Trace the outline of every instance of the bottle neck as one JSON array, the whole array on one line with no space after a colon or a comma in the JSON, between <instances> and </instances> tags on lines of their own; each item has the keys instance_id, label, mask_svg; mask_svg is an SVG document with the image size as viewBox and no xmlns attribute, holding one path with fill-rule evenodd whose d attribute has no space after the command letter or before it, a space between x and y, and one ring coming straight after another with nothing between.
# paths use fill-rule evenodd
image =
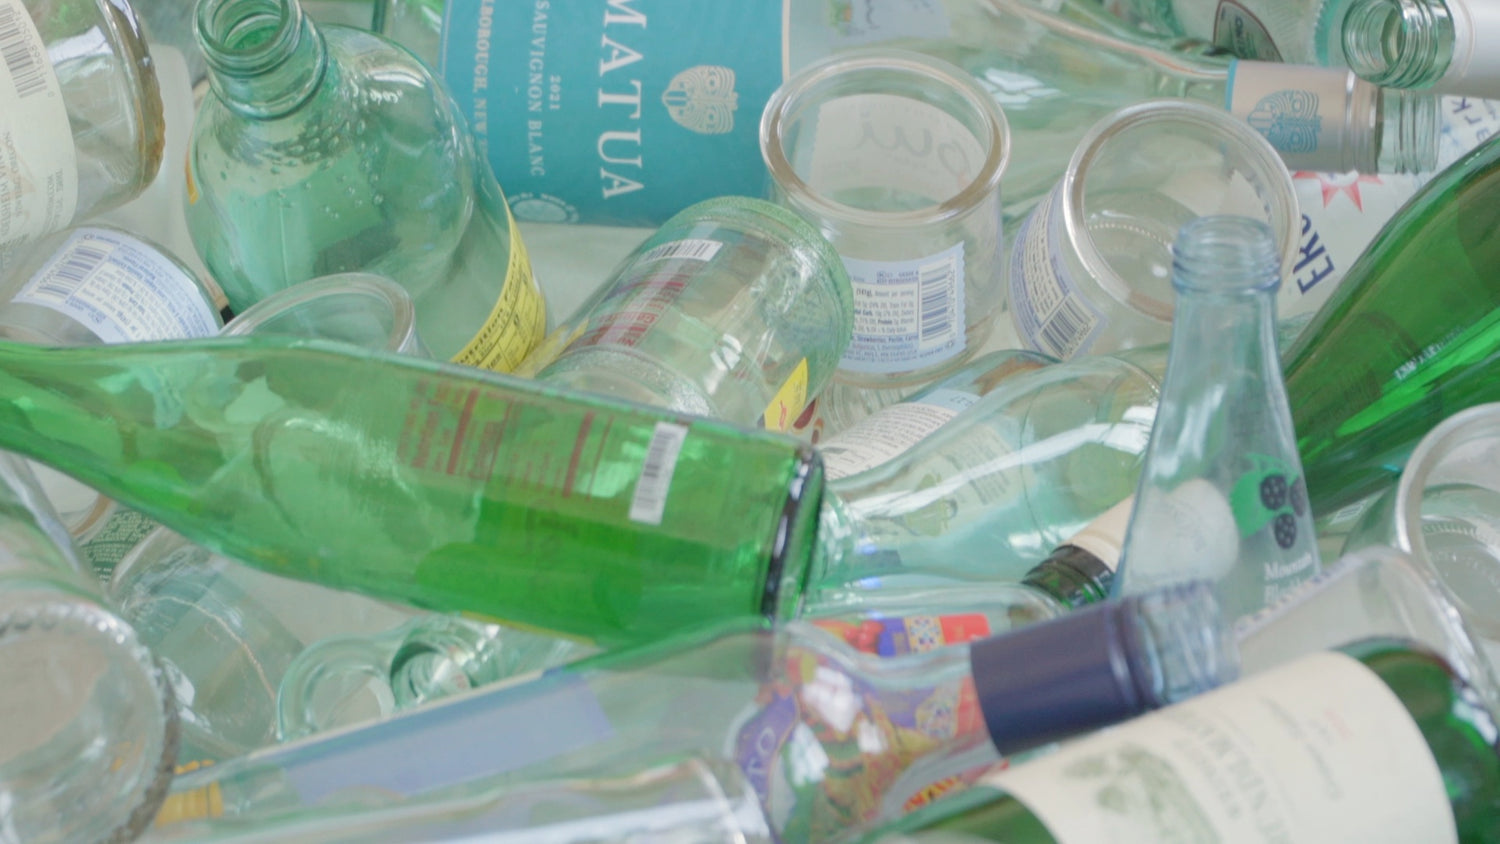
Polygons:
<instances>
[{"instance_id":1,"label":"bottle neck","mask_svg":"<svg viewBox=\"0 0 1500 844\"><path fill-rule=\"evenodd\" d=\"M1426 88L1441 79L1453 63L1455 43L1455 23L1447 3L1442 0L1355 0L1345 14L1340 32L1333 46L1342 48L1344 61L1358 76L1376 85L1394 88Z\"/></svg>"},{"instance_id":2,"label":"bottle neck","mask_svg":"<svg viewBox=\"0 0 1500 844\"><path fill-rule=\"evenodd\" d=\"M1076 608L1107 599L1114 573L1113 569L1092 552L1074 545L1063 545L1056 549L1042 562L1024 576L1021 583L1039 590L1069 608Z\"/></svg>"},{"instance_id":3,"label":"bottle neck","mask_svg":"<svg viewBox=\"0 0 1500 844\"><path fill-rule=\"evenodd\" d=\"M322 81L328 60L324 38L311 21L304 15L296 0L199 0L196 37L208 63L210 82L217 96L229 109L251 118L266 119L282 116L306 102Z\"/></svg>"}]
</instances>

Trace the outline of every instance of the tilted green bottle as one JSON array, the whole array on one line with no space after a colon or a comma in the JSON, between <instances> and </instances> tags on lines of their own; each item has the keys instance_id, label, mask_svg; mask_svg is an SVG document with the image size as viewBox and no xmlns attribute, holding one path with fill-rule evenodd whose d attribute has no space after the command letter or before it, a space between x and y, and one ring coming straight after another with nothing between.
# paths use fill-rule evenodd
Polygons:
<instances>
[{"instance_id":1,"label":"tilted green bottle","mask_svg":"<svg viewBox=\"0 0 1500 844\"><path fill-rule=\"evenodd\" d=\"M906 817L876 839L883 844L1078 844L1103 841L1227 841L1492 842L1500 839L1500 759L1494 716L1480 705L1475 691L1440 658L1400 640L1372 639L1307 657L1066 746L1060 751L989 777L971 790Z\"/></svg>"},{"instance_id":2,"label":"tilted green bottle","mask_svg":"<svg viewBox=\"0 0 1500 844\"><path fill-rule=\"evenodd\" d=\"M1349 504L1393 481L1418 439L1446 416L1473 405L1500 399L1500 380L1493 374L1493 363L1500 358L1500 193L1500 138L1493 138L1432 179L1387 223L1368 250L1351 266L1342 284L1283 356L1285 380L1313 509L1321 514Z\"/></svg>"}]
</instances>

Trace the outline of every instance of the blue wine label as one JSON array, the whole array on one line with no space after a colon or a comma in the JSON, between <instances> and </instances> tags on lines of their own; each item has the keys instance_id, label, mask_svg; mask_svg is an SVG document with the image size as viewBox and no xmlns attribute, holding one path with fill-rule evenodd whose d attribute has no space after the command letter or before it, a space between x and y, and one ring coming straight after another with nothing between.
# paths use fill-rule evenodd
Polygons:
<instances>
[{"instance_id":1,"label":"blue wine label","mask_svg":"<svg viewBox=\"0 0 1500 844\"><path fill-rule=\"evenodd\" d=\"M449 0L444 21L440 69L510 199L512 211L521 219L655 226L688 205L721 194L764 194L766 175L758 148L760 110L784 77L784 0L739 0L733 3L705 3L698 0L570 0L565 4L549 0Z\"/></svg>"}]
</instances>

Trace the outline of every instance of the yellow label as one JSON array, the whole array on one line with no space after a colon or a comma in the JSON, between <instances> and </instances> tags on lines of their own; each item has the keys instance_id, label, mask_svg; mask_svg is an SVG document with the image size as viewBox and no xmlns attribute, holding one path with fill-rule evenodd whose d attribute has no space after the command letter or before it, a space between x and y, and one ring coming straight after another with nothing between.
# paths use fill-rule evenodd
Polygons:
<instances>
[{"instance_id":1,"label":"yellow label","mask_svg":"<svg viewBox=\"0 0 1500 844\"><path fill-rule=\"evenodd\" d=\"M521 363L529 351L539 343L545 331L545 300L533 277L528 255L513 217L509 218L510 255L500 296L489 316L476 335L452 360L457 363L502 372L510 372Z\"/></svg>"},{"instance_id":2,"label":"yellow label","mask_svg":"<svg viewBox=\"0 0 1500 844\"><path fill-rule=\"evenodd\" d=\"M157 814L153 824L159 827L191 820L222 817L224 811L221 787L217 782L207 786L167 796Z\"/></svg>"},{"instance_id":3,"label":"yellow label","mask_svg":"<svg viewBox=\"0 0 1500 844\"><path fill-rule=\"evenodd\" d=\"M807 360L803 358L780 388L767 407L763 417L765 429L782 432L788 431L806 406L808 397L808 383L809 379Z\"/></svg>"}]
</instances>

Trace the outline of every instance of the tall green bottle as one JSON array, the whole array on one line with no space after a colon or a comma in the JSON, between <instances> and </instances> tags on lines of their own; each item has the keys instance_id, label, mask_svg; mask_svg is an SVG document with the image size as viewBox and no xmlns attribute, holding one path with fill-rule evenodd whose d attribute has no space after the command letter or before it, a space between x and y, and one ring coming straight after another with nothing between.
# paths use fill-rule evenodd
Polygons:
<instances>
[{"instance_id":1,"label":"tall green bottle","mask_svg":"<svg viewBox=\"0 0 1500 844\"><path fill-rule=\"evenodd\" d=\"M1448 415L1474 405L1500 399L1500 381L1491 367L1500 356L1500 140L1494 137L1435 177L1393 217L1347 274L1347 278L1283 356L1286 385L1313 509L1324 514L1351 503L1395 479L1419 438Z\"/></svg>"},{"instance_id":2,"label":"tall green bottle","mask_svg":"<svg viewBox=\"0 0 1500 844\"><path fill-rule=\"evenodd\" d=\"M908 816L877 838L880 844L1080 844L1084 842L1247 841L1346 842L1492 842L1500 839L1500 765L1494 716L1480 705L1475 691L1438 657L1400 640L1374 639L1315 654L1071 744L1058 751L987 778L977 787Z\"/></svg>"}]
</instances>

